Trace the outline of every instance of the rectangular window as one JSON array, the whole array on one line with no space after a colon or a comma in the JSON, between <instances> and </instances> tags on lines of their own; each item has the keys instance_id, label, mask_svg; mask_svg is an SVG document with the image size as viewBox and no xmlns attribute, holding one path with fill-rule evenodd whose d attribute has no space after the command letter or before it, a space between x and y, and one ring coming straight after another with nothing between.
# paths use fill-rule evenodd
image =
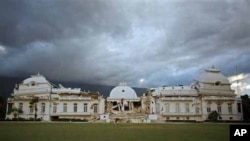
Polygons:
<instances>
[{"instance_id":1,"label":"rectangular window","mask_svg":"<svg viewBox=\"0 0 250 141\"><path fill-rule=\"evenodd\" d=\"M19 108L18 106L19 110L23 111L23 103L19 103Z\"/></svg>"},{"instance_id":2,"label":"rectangular window","mask_svg":"<svg viewBox=\"0 0 250 141\"><path fill-rule=\"evenodd\" d=\"M237 103L238 114L239 112L240 114L242 110L241 109L241 103Z\"/></svg>"},{"instance_id":3,"label":"rectangular window","mask_svg":"<svg viewBox=\"0 0 250 141\"><path fill-rule=\"evenodd\" d=\"M210 113L211 111L211 104L208 104L207 107L207 113Z\"/></svg>"},{"instance_id":4,"label":"rectangular window","mask_svg":"<svg viewBox=\"0 0 250 141\"><path fill-rule=\"evenodd\" d=\"M96 103L94 106L94 113L97 113L98 111L98 105Z\"/></svg>"},{"instance_id":5,"label":"rectangular window","mask_svg":"<svg viewBox=\"0 0 250 141\"><path fill-rule=\"evenodd\" d=\"M55 102L53 105L53 113L56 113L57 111L57 104Z\"/></svg>"},{"instance_id":6,"label":"rectangular window","mask_svg":"<svg viewBox=\"0 0 250 141\"><path fill-rule=\"evenodd\" d=\"M171 104L167 103L165 105L165 111L166 113L170 112L170 105Z\"/></svg>"},{"instance_id":7,"label":"rectangular window","mask_svg":"<svg viewBox=\"0 0 250 141\"><path fill-rule=\"evenodd\" d=\"M84 103L84 108L83 108L85 113L86 111L87 113L87 107L88 109L87 104L88 103Z\"/></svg>"},{"instance_id":8,"label":"rectangular window","mask_svg":"<svg viewBox=\"0 0 250 141\"><path fill-rule=\"evenodd\" d=\"M176 111L177 113L181 111L180 110L179 103L176 103Z\"/></svg>"},{"instance_id":9,"label":"rectangular window","mask_svg":"<svg viewBox=\"0 0 250 141\"><path fill-rule=\"evenodd\" d=\"M63 112L67 112L67 103L64 103L63 106Z\"/></svg>"},{"instance_id":10,"label":"rectangular window","mask_svg":"<svg viewBox=\"0 0 250 141\"><path fill-rule=\"evenodd\" d=\"M219 104L218 103L217 108L218 113L221 113L221 104Z\"/></svg>"},{"instance_id":11,"label":"rectangular window","mask_svg":"<svg viewBox=\"0 0 250 141\"><path fill-rule=\"evenodd\" d=\"M186 103L185 105L185 109L186 113L189 113L190 112L189 103Z\"/></svg>"},{"instance_id":12,"label":"rectangular window","mask_svg":"<svg viewBox=\"0 0 250 141\"><path fill-rule=\"evenodd\" d=\"M74 103L74 112L77 112L77 103Z\"/></svg>"},{"instance_id":13,"label":"rectangular window","mask_svg":"<svg viewBox=\"0 0 250 141\"><path fill-rule=\"evenodd\" d=\"M8 116L12 111L13 107L13 103L8 103L8 112L7 110Z\"/></svg>"},{"instance_id":14,"label":"rectangular window","mask_svg":"<svg viewBox=\"0 0 250 141\"><path fill-rule=\"evenodd\" d=\"M196 104L195 109L196 114L198 114L200 109L199 108L198 104L197 106Z\"/></svg>"},{"instance_id":15,"label":"rectangular window","mask_svg":"<svg viewBox=\"0 0 250 141\"><path fill-rule=\"evenodd\" d=\"M41 106L41 113L45 113L45 103L42 103Z\"/></svg>"},{"instance_id":16,"label":"rectangular window","mask_svg":"<svg viewBox=\"0 0 250 141\"><path fill-rule=\"evenodd\" d=\"M228 106L228 112L231 113L232 113L232 104L229 103Z\"/></svg>"},{"instance_id":17,"label":"rectangular window","mask_svg":"<svg viewBox=\"0 0 250 141\"><path fill-rule=\"evenodd\" d=\"M34 108L32 104L30 104L29 109L30 107L29 112L31 115L33 112L33 108Z\"/></svg>"}]
</instances>

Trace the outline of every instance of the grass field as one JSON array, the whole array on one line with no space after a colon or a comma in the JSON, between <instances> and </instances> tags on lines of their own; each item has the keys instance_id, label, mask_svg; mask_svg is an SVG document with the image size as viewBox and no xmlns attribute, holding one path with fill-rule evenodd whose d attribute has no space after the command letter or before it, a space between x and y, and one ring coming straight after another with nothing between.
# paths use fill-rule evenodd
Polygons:
<instances>
[{"instance_id":1,"label":"grass field","mask_svg":"<svg viewBox=\"0 0 250 141\"><path fill-rule=\"evenodd\" d=\"M229 124L198 123L182 123L184 124L177 123L155 124L113 124L91 123L29 123L12 123L2 122L0 125L0 141L229 141Z\"/></svg>"}]
</instances>

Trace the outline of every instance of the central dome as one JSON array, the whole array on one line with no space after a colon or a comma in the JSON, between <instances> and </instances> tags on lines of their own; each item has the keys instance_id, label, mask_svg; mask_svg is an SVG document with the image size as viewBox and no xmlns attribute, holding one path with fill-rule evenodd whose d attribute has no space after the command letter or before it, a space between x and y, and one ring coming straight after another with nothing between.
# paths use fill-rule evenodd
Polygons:
<instances>
[{"instance_id":1,"label":"central dome","mask_svg":"<svg viewBox=\"0 0 250 141\"><path fill-rule=\"evenodd\" d=\"M137 98L137 94L136 93L131 87L125 86L116 86L116 87L112 89L110 93L110 97L108 98L117 99L123 99L121 98L126 99L133 99Z\"/></svg>"},{"instance_id":2,"label":"central dome","mask_svg":"<svg viewBox=\"0 0 250 141\"><path fill-rule=\"evenodd\" d=\"M221 74L220 70L216 69L213 67L210 69L208 69L206 70L198 76L195 80L200 82L209 83L217 83L226 84L230 84L230 83L226 77L222 74Z\"/></svg>"}]
</instances>

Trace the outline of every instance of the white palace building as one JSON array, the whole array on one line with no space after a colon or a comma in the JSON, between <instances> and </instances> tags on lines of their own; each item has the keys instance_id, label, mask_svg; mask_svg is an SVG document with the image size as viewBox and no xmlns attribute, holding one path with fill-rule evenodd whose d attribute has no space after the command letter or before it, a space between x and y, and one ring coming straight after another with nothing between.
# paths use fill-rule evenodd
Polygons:
<instances>
[{"instance_id":1,"label":"white palace building","mask_svg":"<svg viewBox=\"0 0 250 141\"><path fill-rule=\"evenodd\" d=\"M230 86L231 85L226 77L218 70L213 67L206 70L198 76L190 86L164 86L156 88L149 88L143 95L139 97L134 90L125 83L121 83L111 90L109 97L105 98L100 94L91 92L82 91L78 88L76 89L66 88L61 85L57 86L51 83L43 76L38 74L26 79L14 88L14 92L8 100L7 108L6 119L11 119L17 116L22 118L29 119L34 118L34 114L37 113L37 118L45 121L49 121L55 119L73 119L86 120L94 122L131 122L136 123L147 122L161 122L169 120L179 120L202 121L207 120L210 112L217 111L220 115L220 120L243 120L243 116L241 99L236 96ZM37 98L36 102L30 103L33 98ZM18 114L12 114L16 112L12 109L18 109Z\"/></svg>"}]
</instances>

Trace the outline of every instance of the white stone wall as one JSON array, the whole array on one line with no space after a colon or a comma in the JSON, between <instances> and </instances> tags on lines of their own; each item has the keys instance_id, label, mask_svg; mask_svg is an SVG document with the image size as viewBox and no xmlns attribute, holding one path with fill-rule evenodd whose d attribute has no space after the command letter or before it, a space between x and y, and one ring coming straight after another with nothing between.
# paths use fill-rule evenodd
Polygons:
<instances>
[{"instance_id":1,"label":"white stone wall","mask_svg":"<svg viewBox=\"0 0 250 141\"><path fill-rule=\"evenodd\" d=\"M93 104L97 104L98 105L96 114L103 114L104 112L105 100L103 99L94 99L92 100L80 100L82 101L77 100L61 101L57 100L51 101L51 108L49 110L50 104L50 102L47 100L40 100L37 104L37 118L41 118L44 120L49 120L50 115L52 116L69 115L73 115L71 116L78 115L87 115L92 116L90 115L95 114L94 112L94 108L90 108ZM30 99L26 99L28 100L18 100L14 101L13 106L14 107L19 108L19 103L22 103L23 105L23 109L22 107L23 113L19 114L19 117L28 119L30 118L34 118L35 109L33 109L33 113L30 113L30 103L29 105ZM63 109L64 103L67 103L67 112L63 112ZM46 112L42 113L42 103L46 104L45 105L45 111ZM57 105L56 112L53 112L53 108L55 102ZM13 115L14 114L10 114L5 117L7 118L14 118ZM77 105L77 112L74 112L74 106L75 102ZM84 106L85 102L87 105L87 112L84 112ZM59 96L53 95L53 99L54 98Z\"/></svg>"}]
</instances>

